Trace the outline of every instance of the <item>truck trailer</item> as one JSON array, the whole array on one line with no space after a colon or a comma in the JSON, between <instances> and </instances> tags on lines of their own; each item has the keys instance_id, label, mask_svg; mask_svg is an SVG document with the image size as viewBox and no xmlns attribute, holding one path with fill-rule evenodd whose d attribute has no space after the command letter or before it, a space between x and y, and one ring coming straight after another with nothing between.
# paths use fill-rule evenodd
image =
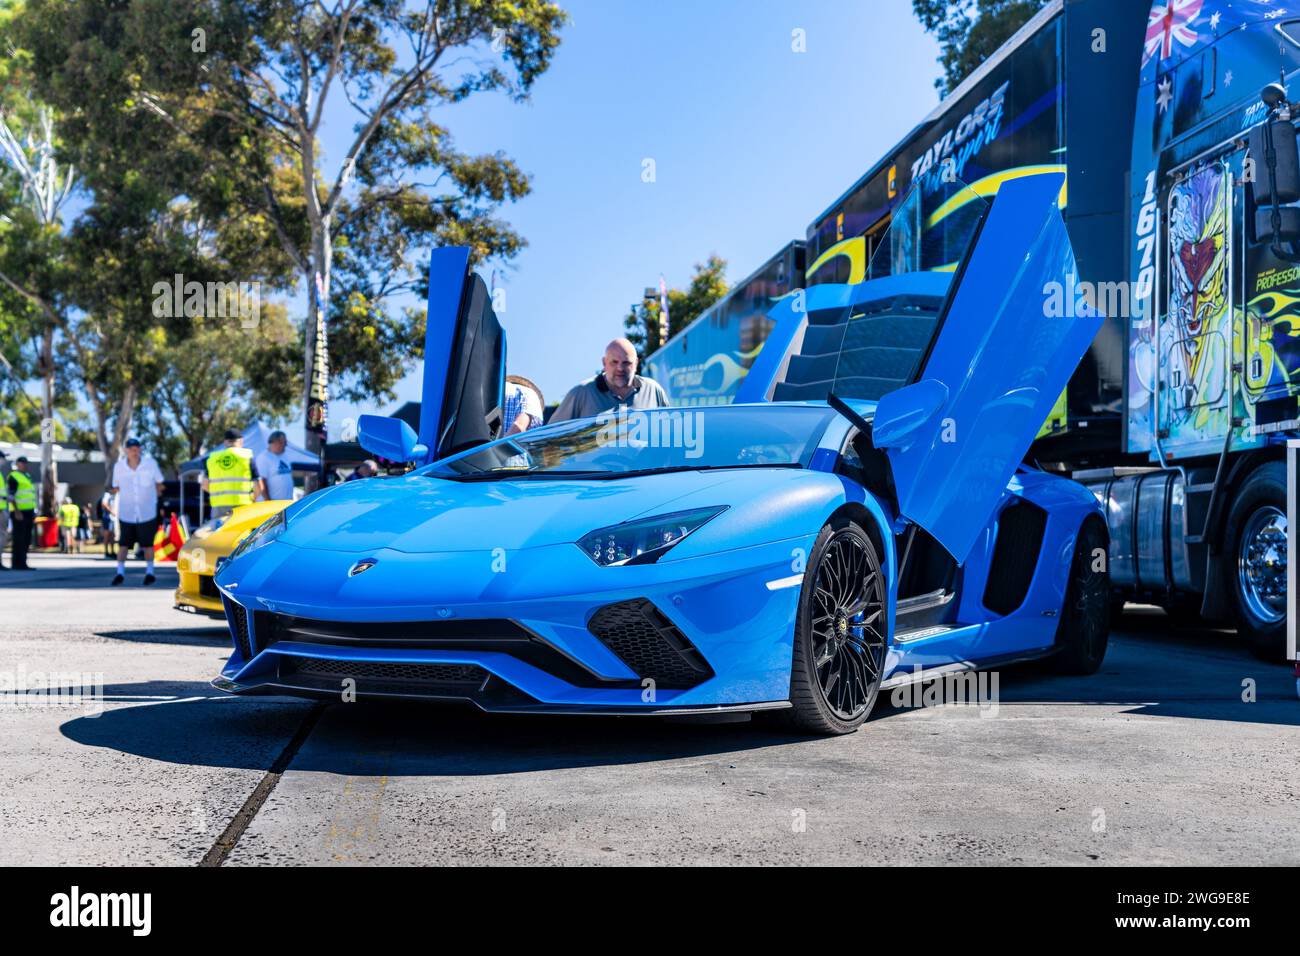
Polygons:
<instances>
[{"instance_id":1,"label":"truck trailer","mask_svg":"<svg viewBox=\"0 0 1300 956\"><path fill-rule=\"evenodd\" d=\"M675 405L698 406L730 403L766 339L773 323L767 314L773 306L794 289L803 285L805 264L803 242L795 239L773 255L748 277L731 288L726 295L646 359L644 372L662 385Z\"/></svg>"},{"instance_id":2,"label":"truck trailer","mask_svg":"<svg viewBox=\"0 0 1300 956\"><path fill-rule=\"evenodd\" d=\"M962 215L967 195L991 197L1010 179L1053 170L1067 174L1059 201L1078 260L1078 280L1057 294L1056 308L1095 307L1107 318L1030 451L1032 465L1078 479L1092 489L1108 511L1110 571L1116 606L1133 601L1162 605L1176 620L1230 622L1260 655L1279 660L1286 652L1287 540L1285 445L1300 433L1300 254L1300 170L1295 170L1295 127L1285 88L1300 68L1300 0L1075 0L1055 0L1043 8L807 228L802 285L861 282L889 266L879 244L911 235L927 269L952 270L940 242L927 242ZM672 379L679 362L670 343L646 361L656 377ZM811 337L789 345L792 352L822 347ZM813 392L834 386L834 380L804 383ZM826 367L805 351L803 368Z\"/></svg>"}]
</instances>

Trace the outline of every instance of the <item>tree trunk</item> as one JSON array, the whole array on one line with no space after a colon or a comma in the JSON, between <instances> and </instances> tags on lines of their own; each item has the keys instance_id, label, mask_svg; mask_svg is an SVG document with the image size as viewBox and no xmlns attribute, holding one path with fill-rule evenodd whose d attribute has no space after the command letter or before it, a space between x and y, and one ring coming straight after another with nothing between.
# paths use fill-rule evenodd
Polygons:
<instances>
[{"instance_id":1,"label":"tree trunk","mask_svg":"<svg viewBox=\"0 0 1300 956\"><path fill-rule=\"evenodd\" d=\"M105 473L105 487L111 486L113 468L119 456L134 408L135 385L128 385L121 397L117 413L117 421L111 438L107 430L108 413L104 402L95 386L87 382L87 393L96 417L96 439L104 459Z\"/></svg>"},{"instance_id":2,"label":"tree trunk","mask_svg":"<svg viewBox=\"0 0 1300 956\"><path fill-rule=\"evenodd\" d=\"M326 438L329 371L327 326L332 248L329 219L324 219L312 227L312 251L309 259L310 271L305 277L308 287L309 305L305 328L304 380L305 396L304 408L305 442L308 451L322 457ZM309 493L317 489L322 473L307 474L304 489Z\"/></svg>"},{"instance_id":3,"label":"tree trunk","mask_svg":"<svg viewBox=\"0 0 1300 956\"><path fill-rule=\"evenodd\" d=\"M54 368L53 349L54 327L47 323L43 331L39 366L43 381L42 402L42 420L40 424L41 450L41 514L51 518L55 513L58 480L56 463L54 459Z\"/></svg>"}]
</instances>

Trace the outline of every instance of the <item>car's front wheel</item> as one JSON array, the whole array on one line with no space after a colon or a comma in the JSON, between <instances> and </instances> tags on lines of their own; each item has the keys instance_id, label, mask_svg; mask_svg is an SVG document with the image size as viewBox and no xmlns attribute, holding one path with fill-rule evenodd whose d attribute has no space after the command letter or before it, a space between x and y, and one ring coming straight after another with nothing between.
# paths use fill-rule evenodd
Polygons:
<instances>
[{"instance_id":1,"label":"car's front wheel","mask_svg":"<svg viewBox=\"0 0 1300 956\"><path fill-rule=\"evenodd\" d=\"M885 660L887 619L885 581L876 549L862 528L850 522L825 526L817 538L805 572L795 628L791 683L791 721L797 729L812 733L836 735L854 732L867 718L878 696Z\"/></svg>"}]
</instances>

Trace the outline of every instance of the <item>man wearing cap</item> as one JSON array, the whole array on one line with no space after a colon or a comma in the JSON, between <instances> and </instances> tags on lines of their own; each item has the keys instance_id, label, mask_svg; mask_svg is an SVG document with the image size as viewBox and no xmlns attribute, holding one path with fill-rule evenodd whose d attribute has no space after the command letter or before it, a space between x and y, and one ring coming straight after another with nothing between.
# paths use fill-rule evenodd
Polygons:
<instances>
[{"instance_id":1,"label":"man wearing cap","mask_svg":"<svg viewBox=\"0 0 1300 956\"><path fill-rule=\"evenodd\" d=\"M268 437L267 448L254 459L255 472L260 478L258 485L259 496L264 500L292 500L294 491L292 465L286 454L287 446L287 437L283 431L275 430Z\"/></svg>"},{"instance_id":2,"label":"man wearing cap","mask_svg":"<svg viewBox=\"0 0 1300 956\"><path fill-rule=\"evenodd\" d=\"M125 442L125 456L117 461L114 466L111 486L107 491L117 499L118 536L117 564L112 586L123 585L125 578L125 560L127 553L138 545L143 548L146 560L146 571L142 583L147 586L154 583L154 542L158 526L158 495L164 490L163 475L152 457L143 455L139 439L132 437Z\"/></svg>"},{"instance_id":3,"label":"man wearing cap","mask_svg":"<svg viewBox=\"0 0 1300 956\"><path fill-rule=\"evenodd\" d=\"M10 518L12 522L12 555L11 568L19 570L28 570L27 557L33 531L37 502L36 486L28 474L29 460L24 456L19 456L15 461L6 481Z\"/></svg>"},{"instance_id":4,"label":"man wearing cap","mask_svg":"<svg viewBox=\"0 0 1300 956\"><path fill-rule=\"evenodd\" d=\"M202 488L208 492L214 518L228 516L235 508L252 502L254 490L258 482L258 475L250 450L244 448L242 435L231 428L225 432L222 445L208 454L206 461L206 473L201 480Z\"/></svg>"}]
</instances>

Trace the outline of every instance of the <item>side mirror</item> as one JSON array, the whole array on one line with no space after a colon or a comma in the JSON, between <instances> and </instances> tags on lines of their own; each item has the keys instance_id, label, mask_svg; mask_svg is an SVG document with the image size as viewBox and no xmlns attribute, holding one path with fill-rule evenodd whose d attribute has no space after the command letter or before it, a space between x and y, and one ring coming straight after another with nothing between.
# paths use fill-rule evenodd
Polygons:
<instances>
[{"instance_id":1,"label":"side mirror","mask_svg":"<svg viewBox=\"0 0 1300 956\"><path fill-rule=\"evenodd\" d=\"M358 420L359 443L368 451L381 457L398 462L422 462L428 454L428 447L418 442L418 436L406 422L397 418L372 415L361 415Z\"/></svg>"},{"instance_id":2,"label":"side mirror","mask_svg":"<svg viewBox=\"0 0 1300 956\"><path fill-rule=\"evenodd\" d=\"M1255 235L1261 241L1270 241L1274 243L1287 243L1300 241L1300 208L1293 206L1282 206L1275 210L1270 206L1257 208L1255 216ZM1279 215L1276 225L1273 221L1274 211Z\"/></svg>"},{"instance_id":3,"label":"side mirror","mask_svg":"<svg viewBox=\"0 0 1300 956\"><path fill-rule=\"evenodd\" d=\"M1260 96L1269 110L1268 118L1249 132L1250 153L1256 167L1251 188L1256 208L1254 226L1256 241L1269 243L1276 248L1279 244L1300 242L1300 210L1290 204L1300 201L1300 149L1297 145L1296 129L1291 122L1285 91L1279 84L1269 84Z\"/></svg>"},{"instance_id":4,"label":"side mirror","mask_svg":"<svg viewBox=\"0 0 1300 956\"><path fill-rule=\"evenodd\" d=\"M872 424L872 442L878 448L906 448L917 438L919 433L932 423L947 404L949 393L947 386L935 379L925 379L886 394L879 400Z\"/></svg>"},{"instance_id":5,"label":"side mirror","mask_svg":"<svg viewBox=\"0 0 1300 956\"><path fill-rule=\"evenodd\" d=\"M1280 205L1300 201L1300 152L1297 147L1296 129L1291 122L1283 120L1270 120L1251 129L1249 136L1250 153L1255 162L1255 176L1252 186L1256 204L1261 207L1272 205L1275 195Z\"/></svg>"}]
</instances>

